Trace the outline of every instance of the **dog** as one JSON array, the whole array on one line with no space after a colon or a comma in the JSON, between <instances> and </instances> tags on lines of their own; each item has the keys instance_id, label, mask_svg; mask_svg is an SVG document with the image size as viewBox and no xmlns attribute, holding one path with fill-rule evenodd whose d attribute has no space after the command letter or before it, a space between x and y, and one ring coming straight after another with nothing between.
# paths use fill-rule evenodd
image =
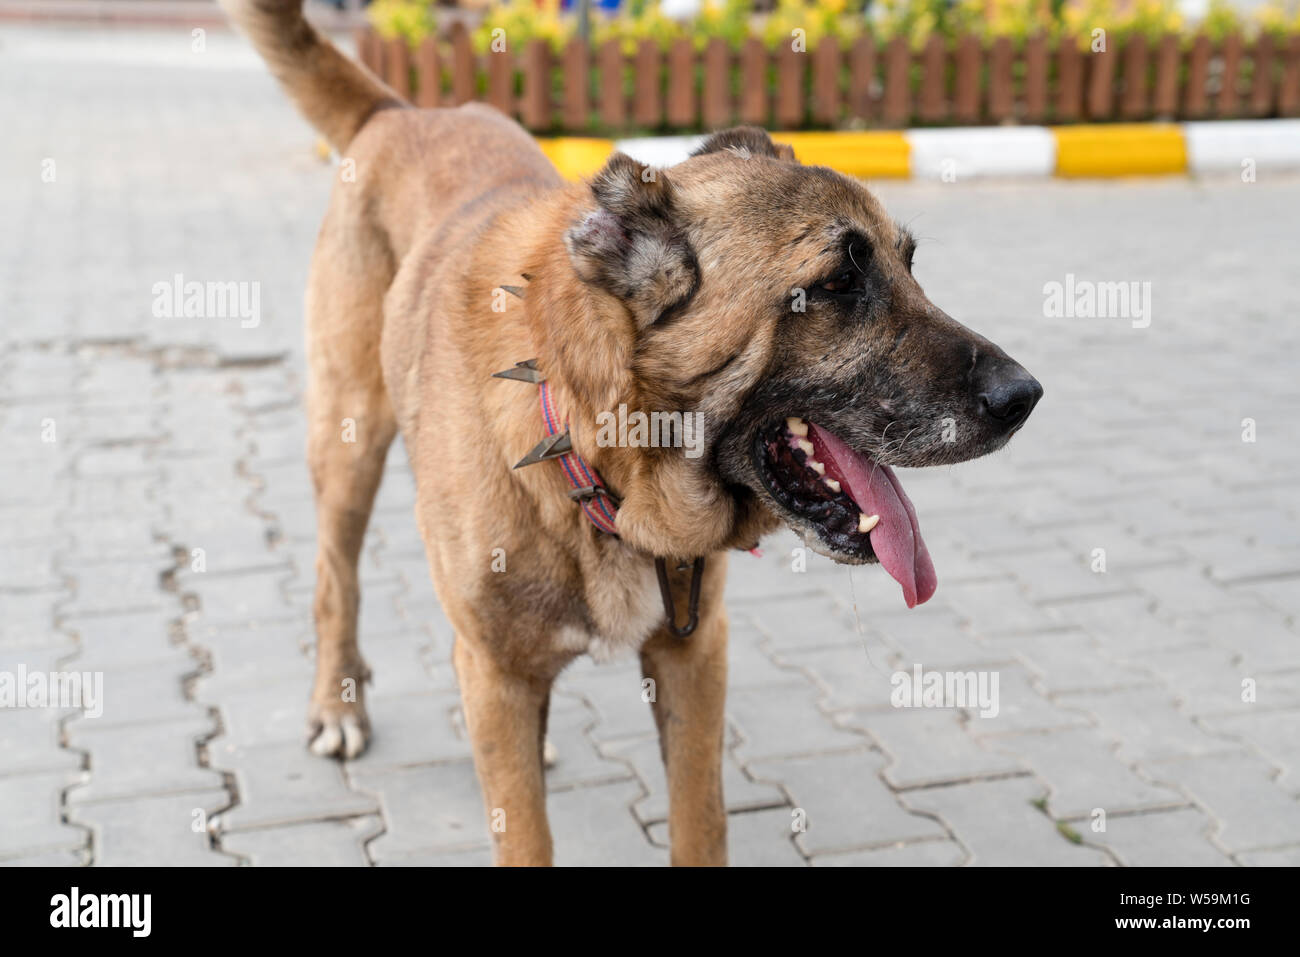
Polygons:
<instances>
[{"instance_id":1,"label":"dog","mask_svg":"<svg viewBox=\"0 0 1300 957\"><path fill-rule=\"evenodd\" d=\"M1020 428L1043 393L1038 381L997 347L933 306L912 276L913 241L862 184L825 168L808 167L756 127L715 132L686 162L655 170L616 152L590 181L566 183L523 128L485 105L418 111L321 37L303 18L299 0L223 0L295 103L356 174L335 186L313 256L306 294L308 453L317 510L316 592L317 674L309 705L310 747L317 754L351 759L371 734L362 694L368 673L357 643L358 556L390 443L401 433L417 483L416 515L437 595L455 632L453 658L498 865L546 865L553 859L545 802L543 747L551 683L576 656L636 653L655 690L652 706L666 768L672 864L725 865L726 821L721 780L727 633L723 594L727 555L785 524L837 563L882 563L912 606L930 598L937 579L912 506L891 467L947 465L998 450ZM667 415L660 441L600 442L600 423L618 410ZM695 414L700 455L685 454L677 412Z\"/></svg>"}]
</instances>

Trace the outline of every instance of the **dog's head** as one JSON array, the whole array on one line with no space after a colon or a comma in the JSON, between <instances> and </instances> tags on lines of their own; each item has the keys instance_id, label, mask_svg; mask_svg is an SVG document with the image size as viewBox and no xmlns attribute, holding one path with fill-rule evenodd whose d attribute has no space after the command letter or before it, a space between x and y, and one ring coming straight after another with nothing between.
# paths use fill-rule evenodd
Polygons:
<instances>
[{"instance_id":1,"label":"dog's head","mask_svg":"<svg viewBox=\"0 0 1300 957\"><path fill-rule=\"evenodd\" d=\"M935 578L912 507L890 467L956 463L1000 449L1020 427L1043 392L1038 382L994 344L964 327L930 302L912 275L913 239L860 183L823 167L804 167L760 130L744 128L715 134L688 160L667 170L651 169L617 153L591 183L589 197L566 223L567 270L579 280L563 298L553 286L542 305L565 330L551 329L552 359L588 417L625 406L640 413L691 411L700 415L704 453L692 459L679 448L593 449L594 421L574 432L623 495L619 531L629 543L661 555L687 556L727 547L749 546L778 519L802 534L813 548L839 562L880 561L901 584L909 605L929 598Z\"/></svg>"}]
</instances>

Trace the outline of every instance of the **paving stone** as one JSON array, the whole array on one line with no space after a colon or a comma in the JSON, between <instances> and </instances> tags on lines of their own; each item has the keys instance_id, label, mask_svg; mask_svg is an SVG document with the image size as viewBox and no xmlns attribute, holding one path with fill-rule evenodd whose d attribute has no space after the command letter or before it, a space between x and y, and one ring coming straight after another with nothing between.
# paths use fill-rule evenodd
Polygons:
<instances>
[{"instance_id":1,"label":"paving stone","mask_svg":"<svg viewBox=\"0 0 1300 957\"><path fill-rule=\"evenodd\" d=\"M811 865L821 867L905 867L928 866L956 866L964 863L967 855L960 846L950 840L927 840L902 843L874 849L857 851L841 854L820 854L812 858Z\"/></svg>"},{"instance_id":2,"label":"paving stone","mask_svg":"<svg viewBox=\"0 0 1300 957\"><path fill-rule=\"evenodd\" d=\"M1291 847L1238 853L1237 857L1243 865L1255 867L1295 867L1300 866L1300 844Z\"/></svg>"},{"instance_id":3,"label":"paving stone","mask_svg":"<svg viewBox=\"0 0 1300 957\"><path fill-rule=\"evenodd\" d=\"M69 790L67 801L70 805L122 799L137 796L202 791L223 787L220 773L199 766L197 742L216 731L216 724L209 717L198 718L160 723L121 725L100 725L89 720L70 726L68 733L69 746L90 754L90 772L87 783Z\"/></svg>"},{"instance_id":4,"label":"paving stone","mask_svg":"<svg viewBox=\"0 0 1300 957\"><path fill-rule=\"evenodd\" d=\"M642 677L639 664L634 661L597 665L589 659L579 659L564 672L556 684L556 689L580 697L595 709L598 721L591 734L594 741L604 742L656 733L649 705L642 700Z\"/></svg>"},{"instance_id":5,"label":"paving stone","mask_svg":"<svg viewBox=\"0 0 1300 957\"><path fill-rule=\"evenodd\" d=\"M92 832L93 863L97 866L118 867L153 866L183 867L204 866L235 866L236 858L211 850L209 834L199 826L211 822L215 813L229 803L229 795L222 789L180 795L139 797L127 800L79 806L69 810L69 820L89 827Z\"/></svg>"},{"instance_id":6,"label":"paving stone","mask_svg":"<svg viewBox=\"0 0 1300 957\"><path fill-rule=\"evenodd\" d=\"M648 824L667 820L669 807L666 778L657 737L649 737L640 740L619 742L605 746L604 751L619 759L630 763L636 776L649 793L634 804L634 810L642 823ZM787 799L775 785L752 781L743 771L729 750L723 757L723 792L727 812L745 812L788 804ZM561 762L565 752L561 749Z\"/></svg>"},{"instance_id":7,"label":"paving stone","mask_svg":"<svg viewBox=\"0 0 1300 957\"><path fill-rule=\"evenodd\" d=\"M1056 823L1033 804L1044 796L1045 786L1030 778L1013 778L912 791L901 797L905 805L917 811L936 815L946 823L971 854L970 864L976 866L1106 866L1111 860L1097 849L1073 843L1058 831Z\"/></svg>"},{"instance_id":8,"label":"paving stone","mask_svg":"<svg viewBox=\"0 0 1300 957\"><path fill-rule=\"evenodd\" d=\"M808 855L886 844L907 839L942 836L942 828L932 819L908 812L879 778L885 762L884 755L864 749L855 751L753 763L748 768L757 780L779 784L788 795L793 805L806 811L806 831L798 836L799 848Z\"/></svg>"},{"instance_id":9,"label":"paving stone","mask_svg":"<svg viewBox=\"0 0 1300 957\"><path fill-rule=\"evenodd\" d=\"M787 670L786 683L800 672L816 684L821 693L817 696L821 707L828 711L850 708L869 709L884 709L890 707L891 679L897 668L890 666L896 659L878 646L873 653L860 645L816 648L803 651L787 650L777 653L777 662L788 668L798 669L793 675ZM750 697L759 698L761 693L756 692Z\"/></svg>"},{"instance_id":10,"label":"paving stone","mask_svg":"<svg viewBox=\"0 0 1300 957\"><path fill-rule=\"evenodd\" d=\"M1108 737L1121 742L1117 757L1126 761L1144 762L1238 750L1232 741L1209 733L1196 724L1192 717L1177 710L1175 698L1171 694L1143 689L1132 689L1099 694L1081 694L1068 696L1069 706L1084 711L1097 722L1099 729Z\"/></svg>"},{"instance_id":11,"label":"paving stone","mask_svg":"<svg viewBox=\"0 0 1300 957\"><path fill-rule=\"evenodd\" d=\"M1270 765L1280 769L1279 784L1295 794L1300 794L1300 711L1273 711L1260 708L1247 714L1206 718L1201 721L1207 731L1245 742L1257 750Z\"/></svg>"},{"instance_id":12,"label":"paving stone","mask_svg":"<svg viewBox=\"0 0 1300 957\"><path fill-rule=\"evenodd\" d=\"M729 695L727 705L728 720L737 728L742 740L733 750L743 765L756 760L788 755L815 753L862 746L865 742L862 736L835 726L829 717L819 714L813 707L819 695L807 682L756 689L741 689Z\"/></svg>"},{"instance_id":13,"label":"paving stone","mask_svg":"<svg viewBox=\"0 0 1300 957\"><path fill-rule=\"evenodd\" d=\"M228 832L377 813L377 800L349 788L340 762L312 755L300 744L274 744L214 752L210 758L212 767L235 774L239 804L222 814L222 830Z\"/></svg>"},{"instance_id":14,"label":"paving stone","mask_svg":"<svg viewBox=\"0 0 1300 957\"><path fill-rule=\"evenodd\" d=\"M735 867L805 867L809 864L794 842L791 809L781 808L729 813L727 820L729 854L728 865ZM649 825L648 832L653 843L659 847L668 848L670 839L666 820Z\"/></svg>"},{"instance_id":15,"label":"paving stone","mask_svg":"<svg viewBox=\"0 0 1300 957\"><path fill-rule=\"evenodd\" d=\"M554 861L557 866L653 866L668 864L668 851L651 845L630 807L644 793L637 782L617 782L603 785L550 794L546 803L554 844Z\"/></svg>"},{"instance_id":16,"label":"paving stone","mask_svg":"<svg viewBox=\"0 0 1300 957\"><path fill-rule=\"evenodd\" d=\"M318 822L238 832L221 836L221 848L227 853L247 858L253 866L289 867L323 867L368 866L369 862L364 850L366 842L382 832L382 824L378 816L361 816L341 820Z\"/></svg>"},{"instance_id":17,"label":"paving stone","mask_svg":"<svg viewBox=\"0 0 1300 957\"><path fill-rule=\"evenodd\" d=\"M351 777L360 791L378 795L386 828L385 833L369 844L370 858L378 865L418 852L441 851L476 846L490 846L491 840L479 785L471 761L455 761L437 765L368 771L355 769Z\"/></svg>"},{"instance_id":18,"label":"paving stone","mask_svg":"<svg viewBox=\"0 0 1300 957\"><path fill-rule=\"evenodd\" d=\"M5 808L5 826L0 831L0 859L32 856L66 850L75 851L87 844L84 830L62 823L61 794L67 788L81 780L81 772L60 771L28 774L8 774L0 777L0 808Z\"/></svg>"},{"instance_id":19,"label":"paving stone","mask_svg":"<svg viewBox=\"0 0 1300 957\"><path fill-rule=\"evenodd\" d=\"M369 696L367 702L373 736L367 749L361 756L347 763L349 775L361 769L367 770L469 759L472 754L470 743L457 733L456 714L460 708L459 692L436 692L398 696ZM567 748L566 760L580 761L577 749Z\"/></svg>"},{"instance_id":20,"label":"paving stone","mask_svg":"<svg viewBox=\"0 0 1300 957\"><path fill-rule=\"evenodd\" d=\"M1148 765L1150 777L1182 788L1211 814L1217 826L1215 842L1234 853L1300 843L1300 801L1278 784L1268 763L1256 755L1241 752L1210 757L1191 757Z\"/></svg>"},{"instance_id":21,"label":"paving stone","mask_svg":"<svg viewBox=\"0 0 1300 957\"><path fill-rule=\"evenodd\" d=\"M1061 820L1090 815L1095 808L1102 808L1109 814L1146 808L1169 807L1186 803L1185 798L1174 790L1144 781L1135 770L1116 758L1116 745L1095 729L1083 728L998 737L996 748L1016 755L1049 787L1048 806L1053 816Z\"/></svg>"},{"instance_id":22,"label":"paving stone","mask_svg":"<svg viewBox=\"0 0 1300 957\"><path fill-rule=\"evenodd\" d=\"M1121 663L1111 658L1097 639L1082 631L1057 631L1015 640L1019 659L1033 673L1035 683L1053 696L1079 692L1106 690L1123 687L1158 686L1157 673L1146 664L1146 659Z\"/></svg>"},{"instance_id":23,"label":"paving stone","mask_svg":"<svg viewBox=\"0 0 1300 957\"><path fill-rule=\"evenodd\" d=\"M1212 820L1196 807L1121 816L1108 814L1105 821L1106 831L1100 833L1093 831L1090 820L1076 822L1075 826L1089 844L1106 846L1123 865L1141 867L1160 866L1165 867L1232 866L1232 859L1211 844L1210 836L1214 830Z\"/></svg>"},{"instance_id":24,"label":"paving stone","mask_svg":"<svg viewBox=\"0 0 1300 957\"><path fill-rule=\"evenodd\" d=\"M555 765L546 771L547 790L553 793L570 788L630 779L632 774L625 762L606 758L587 735L587 730L596 724L594 712L579 701L555 696L548 717L547 736L556 749L557 759Z\"/></svg>"},{"instance_id":25,"label":"paving stone","mask_svg":"<svg viewBox=\"0 0 1300 957\"><path fill-rule=\"evenodd\" d=\"M61 733L60 724L64 712L53 709L27 708L0 708L0 753L3 757L3 773L7 775L80 769L82 765L81 755L74 751L62 748L60 744Z\"/></svg>"},{"instance_id":26,"label":"paving stone","mask_svg":"<svg viewBox=\"0 0 1300 957\"><path fill-rule=\"evenodd\" d=\"M878 744L889 760L883 772L885 781L893 788L902 789L968 780L973 778L1022 773L1027 770L1023 763L997 746L990 748L975 738L969 731L971 720L961 709L908 708L881 712L852 712L839 716L843 725L864 731Z\"/></svg>"},{"instance_id":27,"label":"paving stone","mask_svg":"<svg viewBox=\"0 0 1300 957\"><path fill-rule=\"evenodd\" d=\"M102 675L103 711L100 717L78 716L70 719L69 728L75 729L84 723L93 723L98 727L113 727L164 721L179 721L205 715L205 709L185 696L183 685L184 677L197 671L200 665L179 649L177 660L146 664L120 664L110 668L101 667L107 659L78 658L72 664L79 670L88 670Z\"/></svg>"},{"instance_id":28,"label":"paving stone","mask_svg":"<svg viewBox=\"0 0 1300 957\"><path fill-rule=\"evenodd\" d=\"M179 616L177 609L164 606L149 612L71 617L65 623L65 629L77 637L84 651L83 658L89 657L118 664L152 663L177 660L178 650L170 635L173 623Z\"/></svg>"}]
</instances>

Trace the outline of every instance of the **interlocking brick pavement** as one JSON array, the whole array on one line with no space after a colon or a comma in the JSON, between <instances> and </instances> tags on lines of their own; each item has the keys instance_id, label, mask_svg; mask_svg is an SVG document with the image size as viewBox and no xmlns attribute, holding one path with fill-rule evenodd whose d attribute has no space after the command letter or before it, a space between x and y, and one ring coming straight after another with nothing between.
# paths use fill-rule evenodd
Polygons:
<instances>
[{"instance_id":1,"label":"interlocking brick pavement","mask_svg":"<svg viewBox=\"0 0 1300 957\"><path fill-rule=\"evenodd\" d=\"M1300 448L1292 442L1300 404L1294 228L1300 181L888 184L879 193L924 238L916 270L936 301L1019 357L1046 385L1046 400L1007 451L987 460L906 476L942 580L935 600L909 613L880 569L845 569L815 557L796 572L790 536L774 536L761 558L734 557L728 595L733 621L725 780L733 862L742 865L1289 864L1300 860L1300 629ZM6 450L0 504L0 672L79 670L103 675L103 716L54 707L0 709L0 864L486 864L490 843L449 661L452 636L433 595L411 513L412 477L396 447L362 558L362 646L375 670L372 749L346 765L309 756L301 738L310 674L314 526L303 448L301 302L307 264L331 179L309 133L240 40L210 29L206 54L191 54L189 30L112 32L7 27L0 37L0 108L7 139L0 157L1 436ZM635 662L579 663L563 675L554 698L550 802L559 864L666 863L665 784ZM1153 322L1043 318L1043 284L1065 278L1152 282ZM180 273L191 279L260 282L261 321L154 318L152 287ZM892 677L915 668L998 675L999 711L893 707ZM1257 442L1242 442L1244 418L1256 421Z\"/></svg>"}]
</instances>

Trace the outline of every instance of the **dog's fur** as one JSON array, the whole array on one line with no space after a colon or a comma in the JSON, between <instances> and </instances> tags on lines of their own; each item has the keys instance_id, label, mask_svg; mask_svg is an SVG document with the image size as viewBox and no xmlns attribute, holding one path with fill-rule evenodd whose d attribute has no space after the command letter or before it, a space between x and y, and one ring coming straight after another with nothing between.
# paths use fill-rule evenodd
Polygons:
<instances>
[{"instance_id":1,"label":"dog's fur","mask_svg":"<svg viewBox=\"0 0 1300 957\"><path fill-rule=\"evenodd\" d=\"M566 184L521 127L485 106L417 111L320 37L302 18L298 0L224 0L300 108L356 170L355 181L336 184L315 251L307 293L309 456L318 507L317 678L310 705L313 750L342 757L358 754L370 734L363 699L344 700L340 688L367 675L357 642L358 555L389 445L400 430L418 483L417 519L439 598L455 631L454 659L486 807L494 819L495 859L504 865L551 862L541 754L551 683L582 652L636 651L657 690L653 708L667 771L673 863L722 864L726 858L721 772L727 631L722 599L727 549L750 547L781 522L809 531L768 497L752 463L754 434L764 423L812 410L847 440L886 463L915 465L957 461L998 448L1008 436L976 414L969 394L971 369L1006 356L932 306L910 275L911 241L861 184L822 168L804 167L759 129L718 133L688 162L652 173L619 153L589 182ZM490 376L535 356L571 426L574 446L621 496L617 538L596 531L572 500L558 464L510 468L543 434L536 388ZM622 403L635 410L697 410L709 427L706 455L691 460L678 449L598 447L595 416ZM668 557L678 609L685 608L688 580L677 561L707 555L697 630L686 641L669 634L653 571L654 556ZM846 251L869 294L850 301L820 280L842 268ZM940 416L955 413L963 425L960 442L938 442ZM808 289L806 311L791 313L793 288ZM840 560L862 560L823 540L817 546ZM341 441L343 420L355 421L356 442ZM496 291L505 284L527 287L522 300Z\"/></svg>"}]
</instances>

